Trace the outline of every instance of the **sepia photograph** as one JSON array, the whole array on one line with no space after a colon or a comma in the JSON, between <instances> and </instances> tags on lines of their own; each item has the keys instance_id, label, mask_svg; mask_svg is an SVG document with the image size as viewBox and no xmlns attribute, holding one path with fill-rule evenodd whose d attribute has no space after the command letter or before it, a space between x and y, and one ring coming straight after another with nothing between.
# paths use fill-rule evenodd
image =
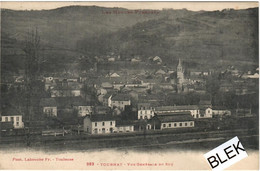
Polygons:
<instances>
[{"instance_id":1,"label":"sepia photograph","mask_svg":"<svg viewBox=\"0 0 260 171\"><path fill-rule=\"evenodd\" d=\"M0 84L0 170L54 169L83 170L218 170L226 169L237 170L259 170L259 1L243 2L211 2L129 2L125 1L109 2L75 2L71 1L61 2L57 1L49 2L0 2L1 17Z\"/></svg>"}]
</instances>

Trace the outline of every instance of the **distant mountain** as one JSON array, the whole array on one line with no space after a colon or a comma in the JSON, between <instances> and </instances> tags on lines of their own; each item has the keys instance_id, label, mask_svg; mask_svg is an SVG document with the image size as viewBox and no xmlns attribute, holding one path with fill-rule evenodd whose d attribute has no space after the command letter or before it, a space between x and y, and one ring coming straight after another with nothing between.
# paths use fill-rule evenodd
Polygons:
<instances>
[{"instance_id":1,"label":"distant mountain","mask_svg":"<svg viewBox=\"0 0 260 171\"><path fill-rule=\"evenodd\" d=\"M146 58L150 56L160 56L166 64L179 58L183 58L187 61L196 61L199 63L207 64L208 63L215 64L215 62L224 62L245 61L258 62L258 8L251 8L253 9L239 10L228 10L208 12L202 12L180 17L173 17L169 14L167 17L146 21L127 28L121 29L116 32L93 37L90 39L86 38L78 43L79 49L94 53L92 55L109 52L113 52L121 54L121 56L128 58L137 55ZM95 49L96 46L100 49Z\"/></svg>"},{"instance_id":2,"label":"distant mountain","mask_svg":"<svg viewBox=\"0 0 260 171\"><path fill-rule=\"evenodd\" d=\"M23 42L29 30L37 28L41 37L41 56L44 56L45 62L45 67L47 71L52 71L61 69L77 60L82 56L86 56L93 59L95 55L102 56L112 52L121 55L123 59L138 55L142 58L146 58L150 56L160 56L165 63L170 63L179 58L184 58L188 61L204 62L222 61L237 61L241 60L245 61L254 62L258 62L258 8L242 10L228 10L208 12L206 11L195 12L186 10L162 10L158 11L144 10L130 10L122 8L108 8L93 6L70 6L51 10L31 11L17 11L5 9L1 9L1 62L2 72L16 72L24 67L24 61Z\"/></svg>"},{"instance_id":3,"label":"distant mountain","mask_svg":"<svg viewBox=\"0 0 260 171\"><path fill-rule=\"evenodd\" d=\"M88 39L94 42L93 37L101 37L108 34L146 21L163 18L168 16L177 17L182 17L193 14L198 12L193 12L185 10L165 10L161 11L147 10L130 10L122 8L108 8L93 6L69 6L51 10L29 11L18 11L6 9L1 9L1 38L2 42L1 47L1 51L2 59L1 64L4 71L17 72L18 69L23 69L24 64L24 53L22 50L24 46L23 42L29 32L37 28L41 39L42 56L44 56L47 62L46 67L52 71L56 68L62 67L76 60L80 55L84 55L85 51L82 54L80 50L76 49L76 45L79 40ZM89 54L95 54L92 50ZM95 48L101 50L100 49L97 45Z\"/></svg>"},{"instance_id":4,"label":"distant mountain","mask_svg":"<svg viewBox=\"0 0 260 171\"><path fill-rule=\"evenodd\" d=\"M51 10L29 11L17 11L5 9L1 10L1 31L13 38L20 40L24 40L28 30L38 27L41 37L43 43L51 46L63 48L74 48L77 40L90 37L104 33L112 32L122 28L129 27L139 22L143 22L148 20L161 18L169 14L165 10L165 12L158 11L158 13L152 14L141 14L141 11L130 10L122 8L108 8L93 6L69 6ZM181 12L176 12L177 15L186 15L189 13Z\"/></svg>"}]
</instances>

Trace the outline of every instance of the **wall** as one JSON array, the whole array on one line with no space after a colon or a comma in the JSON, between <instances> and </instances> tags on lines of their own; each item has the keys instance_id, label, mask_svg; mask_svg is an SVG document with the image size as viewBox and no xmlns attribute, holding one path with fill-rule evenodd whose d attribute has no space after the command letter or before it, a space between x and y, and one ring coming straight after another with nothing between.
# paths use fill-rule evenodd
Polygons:
<instances>
[{"instance_id":1,"label":"wall","mask_svg":"<svg viewBox=\"0 0 260 171\"><path fill-rule=\"evenodd\" d=\"M22 120L22 115L15 115L13 116L2 116L2 121L0 122L11 122L12 120L13 117L13 125L15 129L17 129L24 128L24 124Z\"/></svg>"},{"instance_id":2,"label":"wall","mask_svg":"<svg viewBox=\"0 0 260 171\"><path fill-rule=\"evenodd\" d=\"M92 122L92 134L99 134L106 133L110 133L110 129L112 128L113 129L112 132L115 130L115 121L99 121L95 122ZM95 123L97 123L97 126L95 126ZM102 123L104 122L104 127ZM109 123L112 122L112 125ZM104 130L104 131L102 130L103 128Z\"/></svg>"},{"instance_id":3,"label":"wall","mask_svg":"<svg viewBox=\"0 0 260 171\"><path fill-rule=\"evenodd\" d=\"M173 122L161 123L161 129L177 128L194 127L194 121L188 121L184 122ZM185 126L185 123L187 123L187 126ZM165 127L163 126L165 123ZM174 125L175 123L176 125L177 126ZM182 126L179 125L182 124ZM171 123L171 127L170 125Z\"/></svg>"},{"instance_id":4,"label":"wall","mask_svg":"<svg viewBox=\"0 0 260 171\"><path fill-rule=\"evenodd\" d=\"M57 117L57 107L43 107L43 111L45 115L46 114L48 116L53 116Z\"/></svg>"}]
</instances>

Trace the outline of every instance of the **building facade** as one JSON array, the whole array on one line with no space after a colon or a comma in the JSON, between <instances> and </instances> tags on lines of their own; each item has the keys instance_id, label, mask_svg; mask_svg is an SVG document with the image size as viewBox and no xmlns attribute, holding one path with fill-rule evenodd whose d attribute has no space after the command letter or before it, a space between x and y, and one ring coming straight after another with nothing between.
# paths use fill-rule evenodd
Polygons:
<instances>
[{"instance_id":1,"label":"building facade","mask_svg":"<svg viewBox=\"0 0 260 171\"><path fill-rule=\"evenodd\" d=\"M22 119L22 115L7 115L5 116L1 116L1 122L11 122L13 125L14 129L19 129L24 128L24 123Z\"/></svg>"},{"instance_id":2,"label":"building facade","mask_svg":"<svg viewBox=\"0 0 260 171\"><path fill-rule=\"evenodd\" d=\"M154 108L152 107L151 106L149 103L139 103L138 106L138 119L151 119L154 115Z\"/></svg>"}]
</instances>

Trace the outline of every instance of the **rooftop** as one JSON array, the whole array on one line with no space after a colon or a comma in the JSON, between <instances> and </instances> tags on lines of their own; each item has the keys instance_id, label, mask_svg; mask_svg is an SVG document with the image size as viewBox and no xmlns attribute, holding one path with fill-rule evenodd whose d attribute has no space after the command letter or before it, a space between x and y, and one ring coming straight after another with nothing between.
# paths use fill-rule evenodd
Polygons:
<instances>
[{"instance_id":1,"label":"rooftop","mask_svg":"<svg viewBox=\"0 0 260 171\"><path fill-rule=\"evenodd\" d=\"M101 114L97 115L92 115L91 114L90 119L92 122L103 121L114 121L117 119L113 116L108 114Z\"/></svg>"},{"instance_id":2,"label":"rooftop","mask_svg":"<svg viewBox=\"0 0 260 171\"><path fill-rule=\"evenodd\" d=\"M125 94L118 94L111 98L113 101L126 101L130 100L130 99L129 95Z\"/></svg>"},{"instance_id":3,"label":"rooftop","mask_svg":"<svg viewBox=\"0 0 260 171\"><path fill-rule=\"evenodd\" d=\"M158 111L164 111L179 110L199 110L199 107L196 105L184 105L180 106L165 106L155 107L155 110Z\"/></svg>"},{"instance_id":4,"label":"rooftop","mask_svg":"<svg viewBox=\"0 0 260 171\"><path fill-rule=\"evenodd\" d=\"M179 114L175 113L177 114L163 115L159 115L155 116L157 117L159 121L164 122L177 122L190 121L194 121L194 119L191 115L187 113Z\"/></svg>"}]
</instances>

